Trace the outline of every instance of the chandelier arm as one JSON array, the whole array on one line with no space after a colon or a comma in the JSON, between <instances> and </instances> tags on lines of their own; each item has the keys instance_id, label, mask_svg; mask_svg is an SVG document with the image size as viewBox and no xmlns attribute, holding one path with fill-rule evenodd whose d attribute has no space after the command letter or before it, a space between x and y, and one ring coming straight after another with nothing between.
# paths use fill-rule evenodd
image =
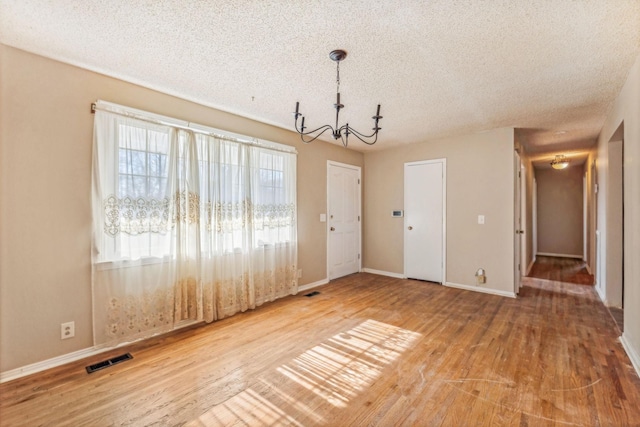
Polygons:
<instances>
[{"instance_id":1,"label":"chandelier arm","mask_svg":"<svg viewBox=\"0 0 640 427\"><path fill-rule=\"evenodd\" d=\"M303 133L304 132L298 132L301 138L301 141L307 144L316 140L328 130L334 131L332 127L328 125L324 125L324 126L318 128L312 131ZM304 136L306 136L312 134L316 132L321 129L323 129L322 131L308 140L305 140Z\"/></svg>"},{"instance_id":2,"label":"chandelier arm","mask_svg":"<svg viewBox=\"0 0 640 427\"><path fill-rule=\"evenodd\" d=\"M349 133L354 135L362 142L368 145L373 145L377 142L378 132L374 132L373 134L367 136L363 135L358 132L353 130L354 129L349 128ZM375 139L372 141L368 141L364 138L369 138L374 137L375 135Z\"/></svg>"},{"instance_id":3,"label":"chandelier arm","mask_svg":"<svg viewBox=\"0 0 640 427\"><path fill-rule=\"evenodd\" d=\"M307 132L303 132L303 130L299 129L298 124L298 119L296 118L294 125L295 131L301 135L309 135L314 133L324 128L320 134L324 133L327 129L333 131L333 127L329 125L324 125L313 130Z\"/></svg>"},{"instance_id":4,"label":"chandelier arm","mask_svg":"<svg viewBox=\"0 0 640 427\"><path fill-rule=\"evenodd\" d=\"M300 134L301 140L303 143L308 144L314 141L320 137L324 132L323 130L323 132L315 136L310 139L306 140L305 139L303 134Z\"/></svg>"},{"instance_id":5,"label":"chandelier arm","mask_svg":"<svg viewBox=\"0 0 640 427\"><path fill-rule=\"evenodd\" d=\"M371 138L377 135L378 131L378 128L372 133L370 135L366 135L350 127L348 128L349 132L363 138ZM346 125L341 128L345 128Z\"/></svg>"},{"instance_id":6,"label":"chandelier arm","mask_svg":"<svg viewBox=\"0 0 640 427\"><path fill-rule=\"evenodd\" d=\"M333 134L333 127L329 125L325 125L311 131L306 132L302 132L298 131L299 134L305 136L313 134L321 130L322 128L322 131L318 134L321 135L328 130L332 131Z\"/></svg>"}]
</instances>

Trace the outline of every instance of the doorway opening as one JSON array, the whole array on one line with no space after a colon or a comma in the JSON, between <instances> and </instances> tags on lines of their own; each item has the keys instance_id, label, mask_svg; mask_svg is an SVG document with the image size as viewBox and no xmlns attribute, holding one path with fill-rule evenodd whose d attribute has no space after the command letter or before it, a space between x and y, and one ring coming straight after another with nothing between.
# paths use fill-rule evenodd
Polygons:
<instances>
[{"instance_id":1,"label":"doorway opening","mask_svg":"<svg viewBox=\"0 0 640 427\"><path fill-rule=\"evenodd\" d=\"M605 286L606 303L621 332L624 330L623 320L624 316L624 194L624 123L622 123L614 133L607 146L608 162L607 174L606 223L606 264L605 273L606 277Z\"/></svg>"}]
</instances>

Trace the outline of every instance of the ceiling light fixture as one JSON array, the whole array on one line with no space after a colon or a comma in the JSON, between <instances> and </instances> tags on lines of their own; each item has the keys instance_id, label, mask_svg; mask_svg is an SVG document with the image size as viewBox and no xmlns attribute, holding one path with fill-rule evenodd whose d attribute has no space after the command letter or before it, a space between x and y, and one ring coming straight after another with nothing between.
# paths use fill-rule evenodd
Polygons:
<instances>
[{"instance_id":1,"label":"ceiling light fixture","mask_svg":"<svg viewBox=\"0 0 640 427\"><path fill-rule=\"evenodd\" d=\"M556 155L555 157L550 163L552 167L553 168L558 170L566 168L569 164L569 159L568 159L563 155Z\"/></svg>"},{"instance_id":2,"label":"ceiling light fixture","mask_svg":"<svg viewBox=\"0 0 640 427\"><path fill-rule=\"evenodd\" d=\"M332 50L329 55L330 59L336 62L337 68L337 78L336 103L333 105L336 110L336 117L335 128L330 125L325 125L311 131L305 132L305 118L299 111L299 102L296 102L296 109L294 113L295 121L295 130L301 135L301 140L305 143L309 143L318 138L328 130L330 130L334 139L336 140L340 139L345 148L348 144L348 136L351 134L355 135L358 139L366 144L371 145L376 144L378 132L381 128L377 124L382 117L380 114L380 104L378 104L376 115L372 117L375 123L372 134L366 135L350 127L348 123L338 127L340 110L345 107L340 101L340 79L339 70L340 62L346 58L347 54L345 50ZM298 117L302 117L300 126L298 126ZM305 140L304 136L311 136L309 140Z\"/></svg>"}]
</instances>

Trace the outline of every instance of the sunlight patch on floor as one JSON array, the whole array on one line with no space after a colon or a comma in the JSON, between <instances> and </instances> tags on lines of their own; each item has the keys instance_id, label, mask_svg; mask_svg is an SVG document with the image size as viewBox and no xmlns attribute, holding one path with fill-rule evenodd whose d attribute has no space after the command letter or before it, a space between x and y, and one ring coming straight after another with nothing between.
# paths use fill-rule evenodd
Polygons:
<instances>
[{"instance_id":1,"label":"sunlight patch on floor","mask_svg":"<svg viewBox=\"0 0 640 427\"><path fill-rule=\"evenodd\" d=\"M197 419L185 425L193 427L206 427L235 425L250 426L302 426L301 419L321 425L326 420L313 409L327 403L337 408L346 408L349 401L379 378L386 366L398 359L401 354L415 343L421 334L369 319L350 330L337 334L279 367L273 372L267 372L260 376L255 384L224 402L213 407Z\"/></svg>"},{"instance_id":2,"label":"sunlight patch on floor","mask_svg":"<svg viewBox=\"0 0 640 427\"><path fill-rule=\"evenodd\" d=\"M350 400L379 377L384 367L395 360L420 337L420 334L397 327L372 320L368 320L348 331L338 334L321 344L307 351L289 363L276 369L288 378L321 397L334 406L344 408Z\"/></svg>"}]
</instances>

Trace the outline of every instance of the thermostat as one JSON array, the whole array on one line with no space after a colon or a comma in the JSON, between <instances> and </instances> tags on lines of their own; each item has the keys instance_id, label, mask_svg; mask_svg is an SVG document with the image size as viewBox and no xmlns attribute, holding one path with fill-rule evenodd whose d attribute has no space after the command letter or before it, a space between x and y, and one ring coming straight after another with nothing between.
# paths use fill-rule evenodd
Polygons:
<instances>
[{"instance_id":1,"label":"thermostat","mask_svg":"<svg viewBox=\"0 0 640 427\"><path fill-rule=\"evenodd\" d=\"M393 210L392 213L392 217L403 217L403 210Z\"/></svg>"}]
</instances>

